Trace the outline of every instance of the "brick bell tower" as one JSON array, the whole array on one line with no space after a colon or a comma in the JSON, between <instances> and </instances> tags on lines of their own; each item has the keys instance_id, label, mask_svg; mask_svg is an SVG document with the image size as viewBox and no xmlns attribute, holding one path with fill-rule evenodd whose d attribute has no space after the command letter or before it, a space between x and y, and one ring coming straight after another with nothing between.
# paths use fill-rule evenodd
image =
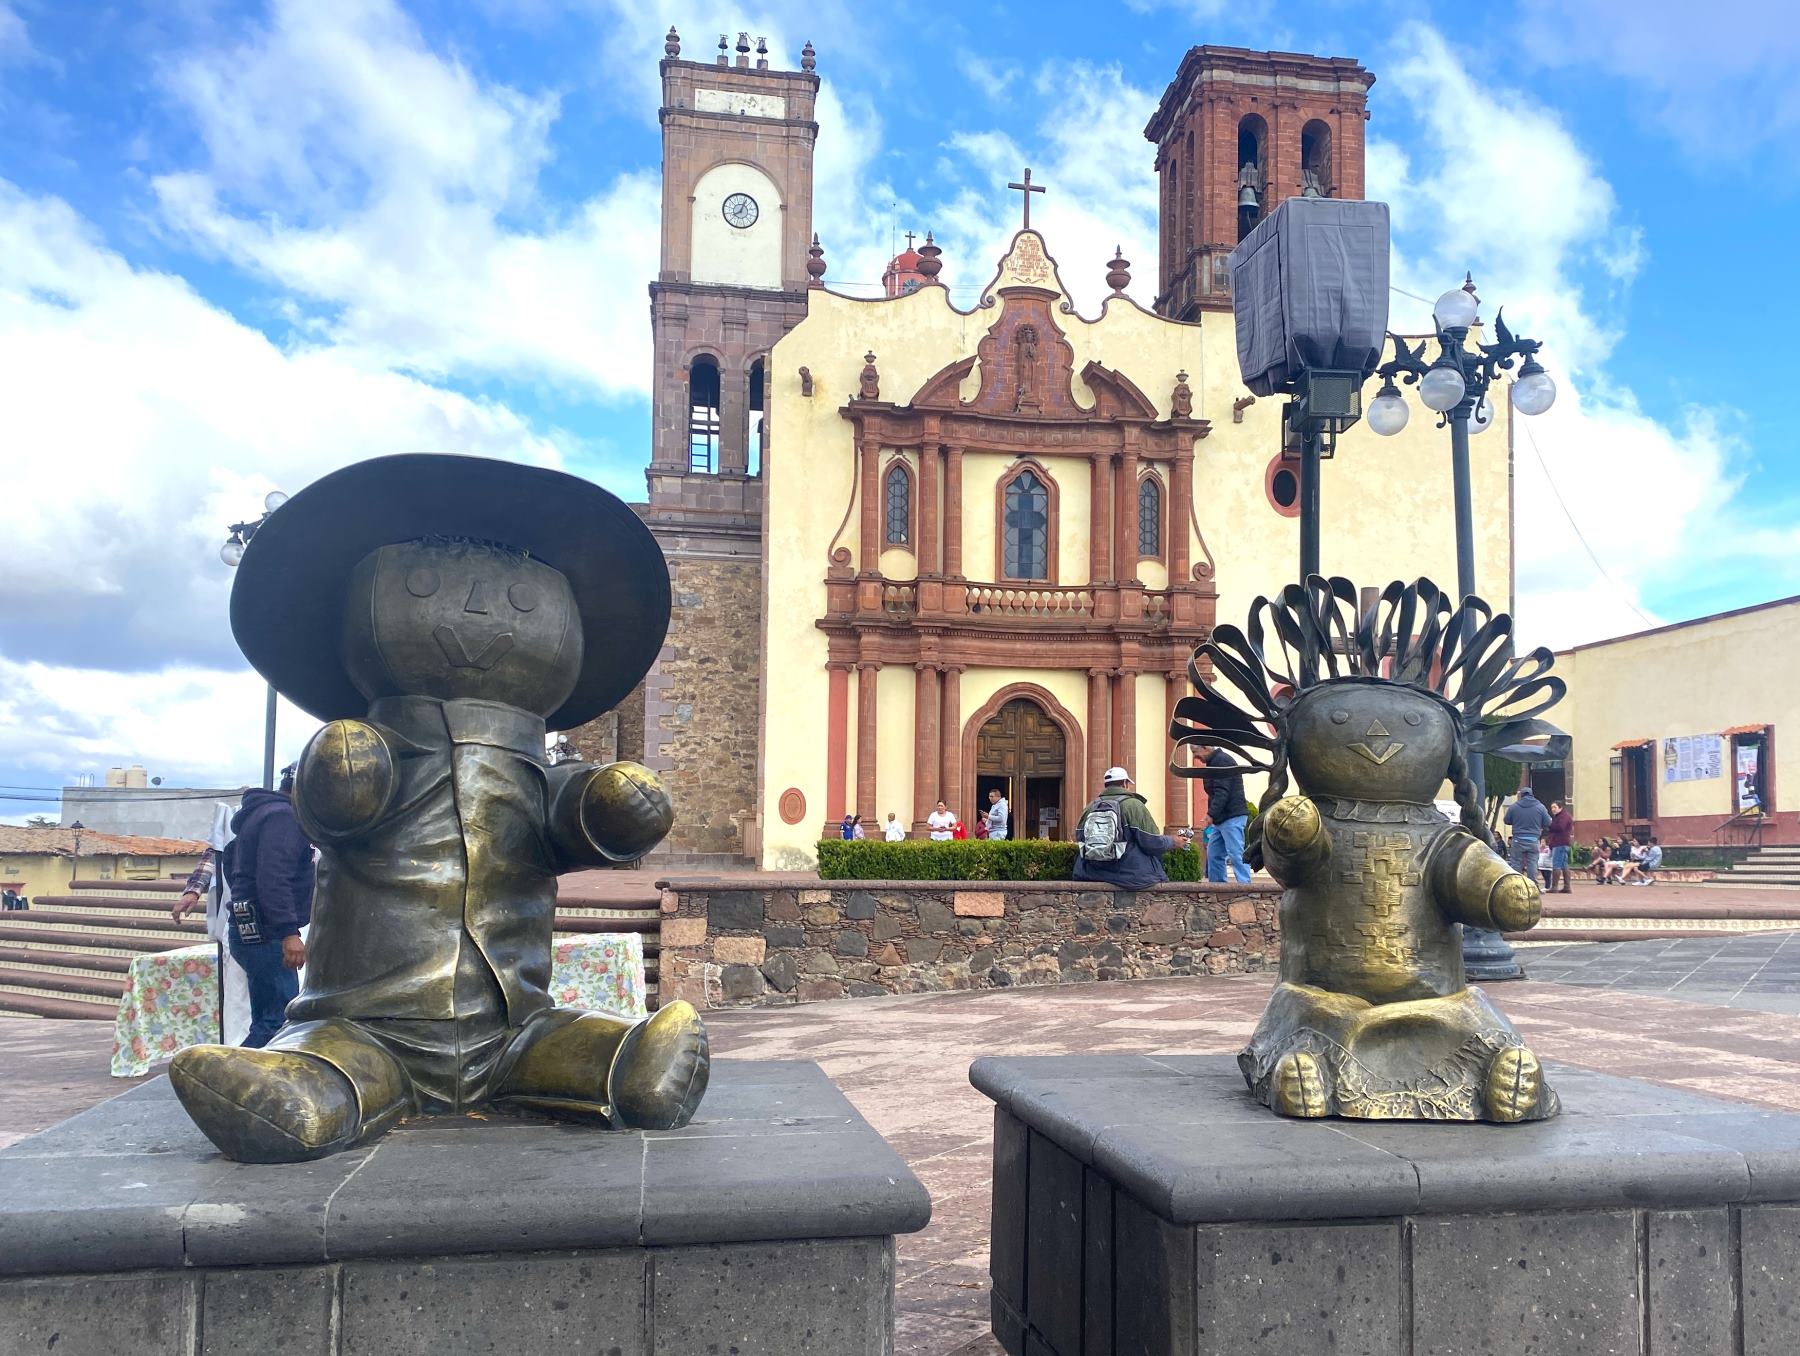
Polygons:
<instances>
[{"instance_id":1,"label":"brick bell tower","mask_svg":"<svg viewBox=\"0 0 1800 1356\"><path fill-rule=\"evenodd\" d=\"M818 88L813 47L805 45L797 72L771 69L766 41L722 36L713 60L683 60L679 35L670 28L661 65L663 169L660 270L650 290L654 363L648 503L638 509L663 548L672 576L673 610L667 642L643 685L616 713L616 755L642 758L669 786L678 816L658 859L716 865L754 853L761 662L763 459L770 350L806 314Z\"/></svg>"},{"instance_id":2,"label":"brick bell tower","mask_svg":"<svg viewBox=\"0 0 1800 1356\"><path fill-rule=\"evenodd\" d=\"M1205 310L1231 310L1227 256L1244 235L1285 199L1300 195L1360 199L1364 192L1364 125L1373 76L1352 59L1199 45L1189 49L1144 133L1158 147L1160 292L1154 309L1176 320L1194 320Z\"/></svg>"}]
</instances>

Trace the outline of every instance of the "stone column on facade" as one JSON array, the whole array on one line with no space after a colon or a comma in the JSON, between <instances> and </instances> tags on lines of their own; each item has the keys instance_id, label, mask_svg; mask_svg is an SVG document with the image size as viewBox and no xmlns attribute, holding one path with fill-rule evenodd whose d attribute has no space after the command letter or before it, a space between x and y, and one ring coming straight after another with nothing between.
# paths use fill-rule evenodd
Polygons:
<instances>
[{"instance_id":1,"label":"stone column on facade","mask_svg":"<svg viewBox=\"0 0 1800 1356\"><path fill-rule=\"evenodd\" d=\"M879 463L880 449L878 439L864 430L859 430L858 444L860 463L860 525L859 529L860 573L866 576L876 576L879 572L880 544Z\"/></svg>"},{"instance_id":2,"label":"stone column on facade","mask_svg":"<svg viewBox=\"0 0 1800 1356\"><path fill-rule=\"evenodd\" d=\"M918 539L916 554L918 572L921 576L938 575L942 571L940 551L940 447L933 441L927 441L918 448L918 473L920 501L917 523Z\"/></svg>"},{"instance_id":3,"label":"stone column on facade","mask_svg":"<svg viewBox=\"0 0 1800 1356\"><path fill-rule=\"evenodd\" d=\"M915 714L914 819L911 829L913 837L923 837L927 829L926 818L932 811L938 795L936 784L940 766L939 725L939 669L934 663L922 662L915 665Z\"/></svg>"},{"instance_id":4,"label":"stone column on facade","mask_svg":"<svg viewBox=\"0 0 1800 1356\"><path fill-rule=\"evenodd\" d=\"M848 759L849 725L848 693L851 664L840 661L828 661L827 758L825 806L825 817L828 824L842 819L848 801Z\"/></svg>"},{"instance_id":5,"label":"stone column on facade","mask_svg":"<svg viewBox=\"0 0 1800 1356\"><path fill-rule=\"evenodd\" d=\"M1137 485L1139 462L1137 447L1128 430L1123 453L1119 459L1114 492L1115 521L1114 536L1115 558L1115 577L1122 584L1137 578L1138 544L1137 521Z\"/></svg>"},{"instance_id":6,"label":"stone column on facade","mask_svg":"<svg viewBox=\"0 0 1800 1356\"><path fill-rule=\"evenodd\" d=\"M878 824L875 814L877 791L876 777L877 717L877 686L880 664L872 661L858 662L858 748L856 810L872 828Z\"/></svg>"},{"instance_id":7,"label":"stone column on facade","mask_svg":"<svg viewBox=\"0 0 1800 1356\"><path fill-rule=\"evenodd\" d=\"M1139 770L1135 768L1136 732L1135 690L1136 674L1127 668L1116 672L1112 725L1113 731L1112 763L1133 772L1134 778Z\"/></svg>"},{"instance_id":8,"label":"stone column on facade","mask_svg":"<svg viewBox=\"0 0 1800 1356\"><path fill-rule=\"evenodd\" d=\"M1186 790L1189 779L1179 777L1171 769L1173 757L1165 766L1164 831L1168 833L1185 823L1193 823L1187 815L1188 806ZM1165 674L1166 700L1164 733L1172 727L1175 717L1177 703L1187 690L1185 669L1174 669Z\"/></svg>"},{"instance_id":9,"label":"stone column on facade","mask_svg":"<svg viewBox=\"0 0 1800 1356\"><path fill-rule=\"evenodd\" d=\"M1113 467L1110 454L1098 453L1094 455L1091 485L1091 559L1094 563L1090 583L1094 596L1094 616L1101 623L1117 620L1119 614L1117 594L1113 583L1118 577L1113 567L1114 520L1112 506Z\"/></svg>"},{"instance_id":10,"label":"stone column on facade","mask_svg":"<svg viewBox=\"0 0 1800 1356\"><path fill-rule=\"evenodd\" d=\"M946 582L943 603L945 612L962 613L967 611L967 596L963 584L965 578L963 560L963 515L964 503L962 469L963 448L948 444L944 447L943 556L943 572Z\"/></svg>"},{"instance_id":11,"label":"stone column on facade","mask_svg":"<svg viewBox=\"0 0 1800 1356\"><path fill-rule=\"evenodd\" d=\"M958 802L962 796L962 725L960 683L963 666L951 665L944 668L941 685L941 716L939 726L939 739L941 754L938 796L946 801L950 808L959 812Z\"/></svg>"},{"instance_id":12,"label":"stone column on facade","mask_svg":"<svg viewBox=\"0 0 1800 1356\"><path fill-rule=\"evenodd\" d=\"M746 473L748 462L748 375L746 369L728 370L725 363L720 364L719 446L718 471L741 476ZM742 353L745 329L741 321L734 327L729 315L725 321L728 332L736 338L728 337L727 351Z\"/></svg>"},{"instance_id":13,"label":"stone column on facade","mask_svg":"<svg viewBox=\"0 0 1800 1356\"><path fill-rule=\"evenodd\" d=\"M1110 761L1110 672L1103 668L1090 668L1088 672L1087 749L1087 786L1084 793L1089 796L1097 794Z\"/></svg>"},{"instance_id":14,"label":"stone column on facade","mask_svg":"<svg viewBox=\"0 0 1800 1356\"><path fill-rule=\"evenodd\" d=\"M1190 584L1191 525L1194 460L1191 449L1185 452L1177 451L1171 474L1166 526L1169 569L1169 588ZM1180 441L1187 443L1187 435L1183 434Z\"/></svg>"}]
</instances>

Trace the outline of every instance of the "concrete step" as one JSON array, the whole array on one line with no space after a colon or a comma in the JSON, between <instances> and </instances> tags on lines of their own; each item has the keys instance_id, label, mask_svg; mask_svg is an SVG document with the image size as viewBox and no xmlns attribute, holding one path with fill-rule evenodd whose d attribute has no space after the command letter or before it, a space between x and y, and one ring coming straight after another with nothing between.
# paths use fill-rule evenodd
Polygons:
<instances>
[{"instance_id":1,"label":"concrete step","mask_svg":"<svg viewBox=\"0 0 1800 1356\"><path fill-rule=\"evenodd\" d=\"M136 895L158 897L172 895L178 897L184 888L186 878L160 878L151 880L74 880L68 885L71 891L105 894Z\"/></svg>"},{"instance_id":2,"label":"concrete step","mask_svg":"<svg viewBox=\"0 0 1800 1356\"><path fill-rule=\"evenodd\" d=\"M41 991L53 995L115 1003L127 986L126 978L118 976L95 977L67 972L53 972L0 964L0 989L34 992Z\"/></svg>"},{"instance_id":3,"label":"concrete step","mask_svg":"<svg viewBox=\"0 0 1800 1356\"><path fill-rule=\"evenodd\" d=\"M116 1014L118 999L116 995L92 995L60 985L18 984L0 980L0 994L27 998L46 999L79 1004L89 1011L83 1014L97 1020L113 1020Z\"/></svg>"},{"instance_id":4,"label":"concrete step","mask_svg":"<svg viewBox=\"0 0 1800 1356\"><path fill-rule=\"evenodd\" d=\"M16 945L130 956L136 954L159 952L205 939L183 936L174 941L143 930L118 929L99 933L68 926L28 926L0 922L0 945Z\"/></svg>"},{"instance_id":5,"label":"concrete step","mask_svg":"<svg viewBox=\"0 0 1800 1356\"><path fill-rule=\"evenodd\" d=\"M204 919L188 918L177 924L165 915L158 920L141 920L106 914L70 913L36 915L28 924L12 921L25 916L17 913L0 915L0 943L14 934L14 929L25 927L35 931L103 937L110 941L129 938L154 941L160 944L157 949L169 949L206 940Z\"/></svg>"},{"instance_id":6,"label":"concrete step","mask_svg":"<svg viewBox=\"0 0 1800 1356\"><path fill-rule=\"evenodd\" d=\"M125 976L129 971L131 958L127 956L100 954L25 945L0 945L0 964L29 969L100 976Z\"/></svg>"},{"instance_id":7,"label":"concrete step","mask_svg":"<svg viewBox=\"0 0 1800 1356\"><path fill-rule=\"evenodd\" d=\"M0 1012L13 1017L25 1016L56 1019L97 1020L113 1020L115 1004L103 1008L96 1004L52 996L0 990Z\"/></svg>"}]
</instances>

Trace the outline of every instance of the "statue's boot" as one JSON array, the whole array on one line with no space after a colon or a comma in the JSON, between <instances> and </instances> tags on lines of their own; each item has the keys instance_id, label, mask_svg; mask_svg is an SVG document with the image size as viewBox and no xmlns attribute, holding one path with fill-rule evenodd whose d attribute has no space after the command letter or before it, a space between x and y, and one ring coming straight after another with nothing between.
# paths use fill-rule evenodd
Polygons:
<instances>
[{"instance_id":1,"label":"statue's boot","mask_svg":"<svg viewBox=\"0 0 1800 1356\"><path fill-rule=\"evenodd\" d=\"M1331 1107L1327 1097L1322 1069L1316 1056L1308 1052L1292 1052L1283 1057L1276 1068L1270 1093L1270 1105L1281 1115L1299 1118L1320 1118L1329 1114Z\"/></svg>"},{"instance_id":2,"label":"statue's boot","mask_svg":"<svg viewBox=\"0 0 1800 1356\"><path fill-rule=\"evenodd\" d=\"M565 1118L598 1121L620 1129L665 1129L683 1127L692 1117L706 1089L710 1067L708 1037L692 1005L678 999L647 1019L634 1023L602 1013L557 1008L537 1016L517 1038L495 1092L495 1100Z\"/></svg>"},{"instance_id":3,"label":"statue's boot","mask_svg":"<svg viewBox=\"0 0 1800 1356\"><path fill-rule=\"evenodd\" d=\"M238 1161L260 1163L295 1162L320 1158L375 1138L413 1106L412 1090L404 1070L384 1048L347 1022L333 1020L288 1025L262 1049L201 1045L178 1052L170 1067L170 1083L193 1121L224 1154Z\"/></svg>"}]
</instances>

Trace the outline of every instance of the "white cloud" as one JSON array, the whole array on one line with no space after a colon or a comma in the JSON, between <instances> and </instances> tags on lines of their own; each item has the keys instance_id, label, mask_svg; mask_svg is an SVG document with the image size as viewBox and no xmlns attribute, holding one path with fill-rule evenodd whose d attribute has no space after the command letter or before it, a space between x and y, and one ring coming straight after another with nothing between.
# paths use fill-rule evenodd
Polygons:
<instances>
[{"instance_id":1,"label":"white cloud","mask_svg":"<svg viewBox=\"0 0 1800 1356\"><path fill-rule=\"evenodd\" d=\"M656 269L660 217L658 184L648 173L625 174L577 206L553 210L536 193L559 100L482 83L460 63L430 50L415 24L389 0L278 0L268 26L235 45L196 52L168 68L164 83L191 115L208 154L205 168L157 176L152 183L170 227L198 245L269 279L310 305L298 317L307 327L384 365L423 373L544 381L586 397L640 396L649 389L650 333L642 322L643 285Z\"/></svg>"},{"instance_id":2,"label":"white cloud","mask_svg":"<svg viewBox=\"0 0 1800 1356\"><path fill-rule=\"evenodd\" d=\"M21 770L29 785L56 786L77 771L97 771L139 762L170 786L221 786L257 784L261 773L266 689L260 677L246 670L233 672L179 665L145 675L14 661L8 668L8 686L0 694L0 764ZM319 723L282 700L277 711L277 767L295 760Z\"/></svg>"},{"instance_id":3,"label":"white cloud","mask_svg":"<svg viewBox=\"0 0 1800 1356\"><path fill-rule=\"evenodd\" d=\"M1050 111L1038 124L1031 145L1023 146L1004 133L982 130L956 133L949 143L971 182L930 214L946 251L946 274L964 304L989 280L1021 218L1018 192L1006 189L1028 163L1047 193L1032 198L1033 227L1041 230L1076 303L1084 313L1093 314L1108 291L1103 280L1115 246L1133 263L1134 280L1127 292L1147 307L1153 299L1157 281L1157 188L1152 151L1142 134L1158 96L1129 83L1118 66L1075 61L1046 63L1035 76L1032 88Z\"/></svg>"},{"instance_id":4,"label":"white cloud","mask_svg":"<svg viewBox=\"0 0 1800 1356\"><path fill-rule=\"evenodd\" d=\"M1772 154L1791 170L1800 159L1794 151L1794 133L1800 129L1800 89L1793 76L1800 63L1800 29L1790 0L1714 0L1700 11L1688 0L1527 0L1510 26L1530 55L1552 68L1594 67L1622 78L1624 98L1636 107L1647 106L1675 142L1697 162L1739 170Z\"/></svg>"},{"instance_id":5,"label":"white cloud","mask_svg":"<svg viewBox=\"0 0 1800 1356\"><path fill-rule=\"evenodd\" d=\"M0 66L29 59L33 53L33 47L24 21L8 0L0 0Z\"/></svg>"},{"instance_id":6,"label":"white cloud","mask_svg":"<svg viewBox=\"0 0 1800 1356\"><path fill-rule=\"evenodd\" d=\"M282 348L199 297L181 277L132 267L61 199L31 196L0 180L0 368L7 376L7 396L0 404L0 447L7 448L8 588L0 593L0 651L14 662L34 660L77 669L153 670L167 663L234 664L236 656L223 622L230 573L216 560L225 525L252 514L269 488L297 489L327 470L365 457L407 451L451 451L554 463L560 450L504 405L465 398L329 345Z\"/></svg>"},{"instance_id":7,"label":"white cloud","mask_svg":"<svg viewBox=\"0 0 1800 1356\"><path fill-rule=\"evenodd\" d=\"M1519 621L1527 640L1559 646L1642 628L1646 594L1707 558L1720 570L1744 569L1748 553L1768 551L1771 540L1721 529L1743 513L1733 499L1748 469L1730 412L1691 407L1674 426L1653 418L1607 374L1607 360L1626 337L1613 319L1616 294L1647 264L1648 252L1641 230L1622 218L1616 196L1594 159L1555 115L1521 92L1487 82L1432 28L1412 23L1401 30L1383 71L1383 85L1406 104L1422 133L1404 149L1377 138L1369 143L1368 195L1391 203L1395 231L1394 282L1421 297L1434 297L1473 268L1489 319L1502 304L1513 331L1544 340L1543 360L1559 381L1559 403L1545 416L1517 419L1514 503ZM1428 327L1429 304L1394 296L1394 327L1414 333ZM1489 596L1504 596L1502 581L1479 581ZM1558 490L1581 533L1573 531L1556 498Z\"/></svg>"}]
</instances>

